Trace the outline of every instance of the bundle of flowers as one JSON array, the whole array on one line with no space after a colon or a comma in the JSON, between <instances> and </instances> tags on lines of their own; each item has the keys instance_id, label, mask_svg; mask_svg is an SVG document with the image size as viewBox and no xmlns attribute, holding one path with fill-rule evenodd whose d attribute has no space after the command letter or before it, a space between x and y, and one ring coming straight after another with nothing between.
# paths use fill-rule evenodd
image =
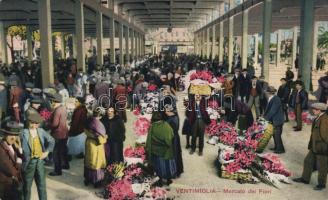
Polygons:
<instances>
[{"instance_id":1,"label":"bundle of flowers","mask_svg":"<svg viewBox=\"0 0 328 200\"><path fill-rule=\"evenodd\" d=\"M137 107L133 110L133 114L136 116L139 116L141 113L141 108L139 106L135 106Z\"/></svg>"},{"instance_id":2,"label":"bundle of flowers","mask_svg":"<svg viewBox=\"0 0 328 200\"><path fill-rule=\"evenodd\" d=\"M126 160L130 158L130 159L133 158L137 159L139 162L139 160L143 162L144 162L146 158L146 154L145 149L143 146L133 148L133 147L130 146L128 147L124 150L124 156Z\"/></svg>"},{"instance_id":3,"label":"bundle of flowers","mask_svg":"<svg viewBox=\"0 0 328 200\"><path fill-rule=\"evenodd\" d=\"M122 179L120 180L116 180L112 182L108 185L106 189L108 193L108 195L106 198L113 200L119 200L128 199L130 200L135 199L136 195L134 192L133 192L131 183L126 179Z\"/></svg>"},{"instance_id":4,"label":"bundle of flowers","mask_svg":"<svg viewBox=\"0 0 328 200\"><path fill-rule=\"evenodd\" d=\"M129 200L136 199L146 199L155 200L166 199L166 190L161 188L156 187L152 186L158 181L158 177L154 176L148 172L143 164L133 164L129 165L126 163L115 163L108 166L105 181L106 185L104 193L104 198L110 199L121 200L125 199Z\"/></svg>"},{"instance_id":5,"label":"bundle of flowers","mask_svg":"<svg viewBox=\"0 0 328 200\"><path fill-rule=\"evenodd\" d=\"M306 112L302 112L301 116L302 120L305 124L312 124L312 122L314 118L309 112L305 111ZM295 112L291 111L289 113L288 111L288 116L289 120L296 120L296 116Z\"/></svg>"},{"instance_id":6,"label":"bundle of flowers","mask_svg":"<svg viewBox=\"0 0 328 200\"><path fill-rule=\"evenodd\" d=\"M52 113L48 110L45 108L41 110L40 113L40 114L44 121L49 121L50 118Z\"/></svg>"},{"instance_id":7,"label":"bundle of flowers","mask_svg":"<svg viewBox=\"0 0 328 200\"><path fill-rule=\"evenodd\" d=\"M151 84L148 86L148 90L151 91L156 91L157 90L157 86L155 84Z\"/></svg>"},{"instance_id":8,"label":"bundle of flowers","mask_svg":"<svg viewBox=\"0 0 328 200\"><path fill-rule=\"evenodd\" d=\"M277 155L269 153L258 156L261 158L263 168L268 171L272 173L284 175L284 176L289 177L291 176L291 172L287 170Z\"/></svg>"},{"instance_id":9,"label":"bundle of flowers","mask_svg":"<svg viewBox=\"0 0 328 200\"><path fill-rule=\"evenodd\" d=\"M210 107L208 107L207 110L207 112L211 120L216 120L220 118L220 115L218 111L216 111L218 110Z\"/></svg>"},{"instance_id":10,"label":"bundle of flowers","mask_svg":"<svg viewBox=\"0 0 328 200\"><path fill-rule=\"evenodd\" d=\"M237 140L237 137L238 135L236 130L231 123L227 122L226 123L223 119L222 121L218 123L217 120L219 117L220 116L216 117L210 117L211 119L211 123L206 127L205 132L210 138L211 139L207 142L214 145L220 142L224 144L230 145L234 144Z\"/></svg>"},{"instance_id":11,"label":"bundle of flowers","mask_svg":"<svg viewBox=\"0 0 328 200\"><path fill-rule=\"evenodd\" d=\"M283 165L277 156L272 154L266 154L262 155L255 153L264 134L263 133L267 124L264 120L260 120L254 123L246 132L244 136L238 136L236 132L232 129L228 132L223 131L219 136L219 141L225 145L220 145L218 160L220 164L219 167L221 177L227 178L234 177L230 179L237 180L242 183L247 182L254 182L255 180L259 180L274 187L278 187L279 183L282 182L288 183L288 178L291 174ZM250 173L256 178L249 179ZM242 176L245 180L240 180ZM231 147L224 146L226 145Z\"/></svg>"},{"instance_id":12,"label":"bundle of flowers","mask_svg":"<svg viewBox=\"0 0 328 200\"><path fill-rule=\"evenodd\" d=\"M147 118L143 117L139 117L134 123L133 125L133 129L135 133L139 136L143 136L147 135L149 129L151 124L149 120Z\"/></svg>"},{"instance_id":13,"label":"bundle of flowers","mask_svg":"<svg viewBox=\"0 0 328 200\"><path fill-rule=\"evenodd\" d=\"M307 112L302 112L302 121L306 124L310 124L308 125L312 124L313 121L315 117L310 114L310 113L306 111Z\"/></svg>"},{"instance_id":14,"label":"bundle of flowers","mask_svg":"<svg viewBox=\"0 0 328 200\"><path fill-rule=\"evenodd\" d=\"M194 72L194 73L190 75L190 81L192 81L198 79L206 81L209 83L213 83L213 74L209 71L198 71Z\"/></svg>"},{"instance_id":15,"label":"bundle of flowers","mask_svg":"<svg viewBox=\"0 0 328 200\"><path fill-rule=\"evenodd\" d=\"M167 197L167 192L164 188L156 187L151 190L152 194L152 198L155 199L166 199Z\"/></svg>"},{"instance_id":16,"label":"bundle of flowers","mask_svg":"<svg viewBox=\"0 0 328 200\"><path fill-rule=\"evenodd\" d=\"M208 107L213 109L216 110L219 108L219 105L217 101L215 100L211 100L209 101L208 102Z\"/></svg>"},{"instance_id":17,"label":"bundle of flowers","mask_svg":"<svg viewBox=\"0 0 328 200\"><path fill-rule=\"evenodd\" d=\"M216 120L212 119L210 124L206 127L205 132L209 137L216 136L218 135L220 127L220 126L219 122L218 124Z\"/></svg>"}]
</instances>

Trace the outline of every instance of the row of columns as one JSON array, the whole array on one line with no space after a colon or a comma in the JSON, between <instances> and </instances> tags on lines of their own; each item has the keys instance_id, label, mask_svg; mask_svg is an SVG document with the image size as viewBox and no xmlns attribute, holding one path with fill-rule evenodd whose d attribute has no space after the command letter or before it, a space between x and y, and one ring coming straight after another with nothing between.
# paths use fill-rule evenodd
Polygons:
<instances>
[{"instance_id":1,"label":"row of columns","mask_svg":"<svg viewBox=\"0 0 328 200\"><path fill-rule=\"evenodd\" d=\"M47 87L49 84L54 82L53 46L52 44L51 13L51 0L40 0L38 3L39 27L40 31L41 65L43 87ZM145 49L144 45L145 41L143 34L127 26L120 22L117 22L120 55L119 59L121 65L130 60L130 51L132 58L144 55ZM77 60L77 66L85 71L86 71L85 58L85 54L86 54L84 45L85 37L84 14L84 3L80 0L76 0L74 9L75 18L75 34L73 34L73 55ZM97 10L96 19L96 30L97 52L97 64L103 65L103 46L104 42L103 33L103 20L104 14ZM0 58L4 63L8 63L7 46L7 31L2 21L0 23ZM110 36L110 58L112 63L115 63L115 35L116 23L115 18L109 18ZM27 26L27 39L28 59L33 60L32 35L32 30ZM123 51L123 37L125 40L125 51ZM64 46L64 36L62 33L62 47ZM62 49L63 59L66 52ZM124 54L126 55L126 59L124 59Z\"/></svg>"},{"instance_id":2,"label":"row of columns","mask_svg":"<svg viewBox=\"0 0 328 200\"><path fill-rule=\"evenodd\" d=\"M299 74L303 74L302 79L306 89L310 89L311 71L311 67L314 67L316 62L317 46L317 34L318 30L317 23L314 22L314 0L301 0L301 16L300 33L301 31L300 40L300 57L299 61L300 69ZM223 45L224 40L223 33L223 21L220 22L195 33L195 54L214 58L217 54L219 58L219 61L223 61L224 48ZM272 0L263 0L263 16L262 35L263 51L261 67L262 67L261 75L264 76L267 81L269 80L270 51L272 19ZM242 44L241 55L242 59L241 61L243 69L247 67L248 49L248 21L249 9L244 9L242 15ZM234 37L233 32L234 18L232 15L228 20L228 56L229 72L232 68L234 49ZM298 27L293 27L293 39L292 62L293 67L296 67L294 62L297 56ZM277 30L277 51L276 64L278 67L280 63L281 45L282 38L281 34L281 30ZM254 34L254 44L255 46L254 51L255 65L257 64L259 55L258 48L259 40L258 42L259 34ZM216 40L217 36L219 40L217 53L214 51L216 44ZM224 4L222 3L220 7L220 15L223 15L223 8ZM230 0L230 8L233 8L235 1ZM212 29L212 41L210 41L210 29ZM216 26L218 26L218 35L216 32ZM210 47L212 51L210 55Z\"/></svg>"}]
</instances>

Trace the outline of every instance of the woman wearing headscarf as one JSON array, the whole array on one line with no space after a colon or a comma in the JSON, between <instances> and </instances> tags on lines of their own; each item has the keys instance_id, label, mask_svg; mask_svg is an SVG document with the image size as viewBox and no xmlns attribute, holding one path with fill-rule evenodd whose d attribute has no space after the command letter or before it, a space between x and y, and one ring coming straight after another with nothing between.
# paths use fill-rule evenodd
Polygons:
<instances>
[{"instance_id":1,"label":"woman wearing headscarf","mask_svg":"<svg viewBox=\"0 0 328 200\"><path fill-rule=\"evenodd\" d=\"M174 134L173 144L174 150L174 158L176 163L177 169L177 173L175 174L179 177L183 172L183 165L182 154L180 138L179 133L179 117L177 113L169 102L164 102L164 110L165 118L166 122L170 125L173 130Z\"/></svg>"},{"instance_id":2,"label":"woman wearing headscarf","mask_svg":"<svg viewBox=\"0 0 328 200\"><path fill-rule=\"evenodd\" d=\"M148 158L156 173L160 178L160 184L164 183L168 185L172 183L171 179L175 177L177 169L176 168L176 163L174 157L174 151L173 142L174 134L173 130L169 124L163 120L161 113L157 111L153 113L151 122L152 122L147 138L146 145L146 150Z\"/></svg>"},{"instance_id":3,"label":"woman wearing headscarf","mask_svg":"<svg viewBox=\"0 0 328 200\"><path fill-rule=\"evenodd\" d=\"M104 126L100 120L102 115L102 109L99 107L94 110L93 115L90 119L88 119L86 128L85 132L87 136L85 150L85 161L84 176L85 180L84 181L85 185L92 183L96 187L100 187L101 183L104 178L104 170L106 167L105 147L104 145L106 142L107 138L106 134L106 130Z\"/></svg>"},{"instance_id":4,"label":"woman wearing headscarf","mask_svg":"<svg viewBox=\"0 0 328 200\"><path fill-rule=\"evenodd\" d=\"M121 117L117 114L114 108L115 107L109 107L107 111L107 113L101 120L104 125L106 129L106 133L108 137L106 145L106 154L107 162L110 164L117 162L122 162L124 161L123 152L123 144L125 140L125 127L124 122Z\"/></svg>"},{"instance_id":5,"label":"woman wearing headscarf","mask_svg":"<svg viewBox=\"0 0 328 200\"><path fill-rule=\"evenodd\" d=\"M77 155L79 158L83 158L84 154L85 148L86 135L84 133L85 125L87 120L88 112L88 111L85 105L85 99L78 97L75 102L75 106L76 106L73 112L71 124L69 131L68 150L69 155Z\"/></svg>"}]
</instances>

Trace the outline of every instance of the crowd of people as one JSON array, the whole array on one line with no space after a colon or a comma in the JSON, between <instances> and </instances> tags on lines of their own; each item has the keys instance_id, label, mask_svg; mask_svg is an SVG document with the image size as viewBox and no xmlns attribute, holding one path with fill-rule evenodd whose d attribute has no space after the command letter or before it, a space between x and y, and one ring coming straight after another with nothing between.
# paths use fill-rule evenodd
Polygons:
<instances>
[{"instance_id":1,"label":"crowd of people","mask_svg":"<svg viewBox=\"0 0 328 200\"><path fill-rule=\"evenodd\" d=\"M255 119L262 117L274 126L274 153L280 154L286 151L281 137L284 123L288 121L288 110L294 110L296 117L295 131L302 131L302 112L308 109L308 94L299 78L295 80L293 72L288 68L285 77L281 78L281 86L277 89L269 85L263 76L257 77L246 69L235 68L231 74L225 67L209 61L202 62L197 56L170 57L152 56L128 67L106 64L104 66L90 65L87 74L77 67L74 60L58 60L55 69L55 83L41 89L40 63L16 63L9 67L2 65L0 76L0 115L3 138L0 144L0 199L30 199L32 182L36 181L39 199L47 199L45 165L53 166L54 170L48 175L61 177L63 169L70 170L70 161L73 157L84 158L84 185L92 184L96 187L101 187L105 176L105 168L110 164L124 161L123 151L126 131L127 111L135 109L146 95L151 85L159 87L160 97L159 110L153 113L147 140L145 145L149 162L160 179L161 184L169 184L183 173L183 163L179 129L180 122L177 105L177 92L185 89L181 77L191 70L202 71L210 71L217 77L225 77L221 90L212 92L223 98L217 98L222 118L238 127L241 132L251 126ZM319 80L321 90L320 102L311 106L317 117L313 125L309 153L305 160L305 170L302 177L295 181L308 183L316 158L319 162L319 184L315 189L321 189L325 187L327 175L328 135L325 128L328 124L327 109L328 74ZM204 152L205 127L211 122L206 105L208 97L197 94L187 94L184 100L186 119L183 123L182 135L186 135L186 147L192 156L198 146L198 155L202 156ZM74 99L74 109L71 113L67 107L68 99Z\"/></svg>"}]
</instances>

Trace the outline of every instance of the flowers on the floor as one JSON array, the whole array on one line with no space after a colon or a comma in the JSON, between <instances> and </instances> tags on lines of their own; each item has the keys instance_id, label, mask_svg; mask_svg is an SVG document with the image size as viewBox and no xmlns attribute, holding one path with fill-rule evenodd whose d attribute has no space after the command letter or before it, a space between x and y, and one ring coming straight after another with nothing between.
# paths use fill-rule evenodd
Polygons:
<instances>
[{"instance_id":1,"label":"flowers on the floor","mask_svg":"<svg viewBox=\"0 0 328 200\"><path fill-rule=\"evenodd\" d=\"M152 171L146 166L145 153L144 147L128 147L124 152L125 159L133 157L133 156L138 158L142 157L142 162L136 163L130 163L126 162L122 163L115 163L108 166L106 172L104 197L108 199L123 200L141 199L158 200L162 200L166 199L167 193L164 188L155 187L155 183L160 179L158 177L154 176Z\"/></svg>"},{"instance_id":2,"label":"flowers on the floor","mask_svg":"<svg viewBox=\"0 0 328 200\"><path fill-rule=\"evenodd\" d=\"M133 129L135 133L139 136L143 136L147 135L149 129L151 124L149 120L148 119L143 117L139 117L134 123L133 125Z\"/></svg>"},{"instance_id":3,"label":"flowers on the floor","mask_svg":"<svg viewBox=\"0 0 328 200\"><path fill-rule=\"evenodd\" d=\"M166 199L167 195L167 191L165 189L158 187L156 187L151 190L152 194L152 198L155 199Z\"/></svg>"},{"instance_id":4,"label":"flowers on the floor","mask_svg":"<svg viewBox=\"0 0 328 200\"><path fill-rule=\"evenodd\" d=\"M311 115L308 111L304 111L304 113L303 111L301 115L302 121L306 124L312 124L313 121L315 117ZM296 120L296 116L295 112L291 111L289 113L288 111L288 116L289 120Z\"/></svg>"},{"instance_id":5,"label":"flowers on the floor","mask_svg":"<svg viewBox=\"0 0 328 200\"><path fill-rule=\"evenodd\" d=\"M136 116L139 116L141 113L141 108L139 106L135 106L137 107L133 110L133 114Z\"/></svg>"},{"instance_id":6,"label":"flowers on the floor","mask_svg":"<svg viewBox=\"0 0 328 200\"><path fill-rule=\"evenodd\" d=\"M133 191L131 185L131 183L126 179L119 179L110 183L107 187L107 191L108 191L110 195L108 198L112 200L132 199L135 199L136 195Z\"/></svg>"},{"instance_id":7,"label":"flowers on the floor","mask_svg":"<svg viewBox=\"0 0 328 200\"><path fill-rule=\"evenodd\" d=\"M130 146L128 147L124 150L124 155L125 159L134 158L141 159L142 162L144 162L146 158L146 154L145 149L143 146L133 148L133 147Z\"/></svg>"},{"instance_id":8,"label":"flowers on the floor","mask_svg":"<svg viewBox=\"0 0 328 200\"><path fill-rule=\"evenodd\" d=\"M274 154L268 153L267 154L259 155L260 159L261 157L262 164L265 170L270 171L268 172L274 173L281 174L287 177L289 177L291 176L291 172L287 170L281 161L280 161L278 156Z\"/></svg>"},{"instance_id":9,"label":"flowers on the floor","mask_svg":"<svg viewBox=\"0 0 328 200\"><path fill-rule=\"evenodd\" d=\"M259 145L267 145L267 141L263 142L263 140L266 136L266 131L271 127L267 122L261 119L253 123L243 135L239 135L236 129L229 123L223 121L218 124L220 125L213 125L208 134L218 138L217 140L219 148L218 155L218 164L219 175L223 178L234 179L241 183L245 183L249 182L252 183L258 180L275 187L279 187L279 183L282 182L289 183L288 178L291 174L284 166L277 155L273 154L259 154L257 153Z\"/></svg>"}]
</instances>

